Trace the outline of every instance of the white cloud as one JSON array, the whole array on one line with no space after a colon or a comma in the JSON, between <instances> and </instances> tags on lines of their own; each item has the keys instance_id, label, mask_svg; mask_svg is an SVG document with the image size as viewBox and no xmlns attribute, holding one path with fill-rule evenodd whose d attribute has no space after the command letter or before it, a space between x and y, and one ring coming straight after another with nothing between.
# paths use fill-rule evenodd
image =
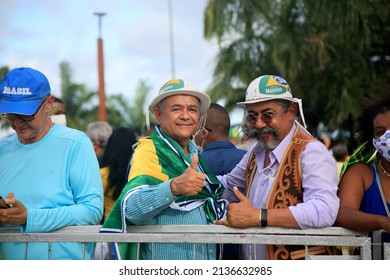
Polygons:
<instances>
[{"instance_id":1,"label":"white cloud","mask_svg":"<svg viewBox=\"0 0 390 280\"><path fill-rule=\"evenodd\" d=\"M69 62L72 68L74 82L85 83L90 90L98 89L97 54L98 19L93 12L104 12L108 13L102 19L102 34L104 47L105 81L106 94L122 93L129 98L133 96L138 81L142 79L148 80L156 93L161 85L171 78L171 64L169 37L168 1L156 0L131 1L124 0L105 1L101 0L73 1L63 0L55 1L45 0L25 1L3 0L0 21L2 27L0 31L0 56L1 66L8 66L12 68L23 66L33 67L45 73L51 82L53 93L58 96L60 92L60 81L59 64L63 61ZM204 91L210 83L212 69L209 62L218 47L212 42L206 41L203 37L203 13L207 0L172 0L172 6L174 30L175 68L176 75L188 80Z\"/></svg>"},{"instance_id":2,"label":"white cloud","mask_svg":"<svg viewBox=\"0 0 390 280\"><path fill-rule=\"evenodd\" d=\"M73 0L1 0L0 31L0 66L16 67L27 66L40 70L49 78L54 96L60 96L60 62L68 61L73 71L73 81L87 85L88 90L98 90L97 52L98 18L94 12L107 12L102 18L102 32L104 52L105 76L105 87L107 95L121 93L131 100L138 84L141 79L148 81L153 89L152 96L171 76L171 65L169 31L168 0L87 0L83 1ZM203 37L203 13L208 0L172 0L172 5L175 70L176 77L187 79L201 90L205 91L212 81L213 60L218 48L214 41L206 41ZM232 123L236 123L237 118L233 116Z\"/></svg>"}]
</instances>

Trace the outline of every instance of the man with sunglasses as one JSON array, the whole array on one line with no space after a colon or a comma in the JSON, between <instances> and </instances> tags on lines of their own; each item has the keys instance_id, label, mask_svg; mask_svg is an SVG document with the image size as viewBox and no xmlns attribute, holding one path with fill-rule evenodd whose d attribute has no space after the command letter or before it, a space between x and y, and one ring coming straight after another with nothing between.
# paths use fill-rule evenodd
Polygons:
<instances>
[{"instance_id":1,"label":"man with sunglasses","mask_svg":"<svg viewBox=\"0 0 390 280\"><path fill-rule=\"evenodd\" d=\"M338 182L336 163L326 147L306 131L301 100L293 97L289 85L283 78L273 75L264 75L253 80L247 89L245 101L237 104L245 109L243 124L248 122L250 131L257 137L258 143L250 148L245 156L231 173L218 177L226 188L223 197L230 201L227 211L226 219L214 223L239 228L266 226L297 228L311 228L332 226L335 221L339 207L339 199L337 195L337 186ZM305 246L271 245L251 245L247 244L242 247L243 259L303 259L305 252ZM330 248L322 246L315 246L308 249L309 255L319 254L324 255L333 253ZM303 126L296 120L299 113Z\"/></svg>"},{"instance_id":2,"label":"man with sunglasses","mask_svg":"<svg viewBox=\"0 0 390 280\"><path fill-rule=\"evenodd\" d=\"M0 194L11 207L6 209L0 209L0 226L18 226L23 233L49 232L65 226L98 224L102 217L103 209L103 198L102 183L98 163L91 142L86 133L53 123L49 115L54 102L49 83L45 75L35 69L22 67L14 69L7 74L0 83L0 113L17 133L0 142ZM94 244L88 244L84 249L81 243L52 243L50 248L48 243L0 243L0 256L5 259L91 259L93 255Z\"/></svg>"}]
</instances>

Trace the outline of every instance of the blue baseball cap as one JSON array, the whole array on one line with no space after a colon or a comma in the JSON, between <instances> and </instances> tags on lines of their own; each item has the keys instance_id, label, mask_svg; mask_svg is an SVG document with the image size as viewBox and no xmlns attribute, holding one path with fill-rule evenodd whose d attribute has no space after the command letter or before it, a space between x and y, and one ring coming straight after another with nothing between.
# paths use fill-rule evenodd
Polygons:
<instances>
[{"instance_id":1,"label":"blue baseball cap","mask_svg":"<svg viewBox=\"0 0 390 280\"><path fill-rule=\"evenodd\" d=\"M50 85L48 80L44 74L34 69L25 67L19 67L21 68L16 68L7 73L6 75L0 83L0 113L11 113L25 115L31 115L35 113L39 107L43 98L49 95L51 91Z\"/></svg>"}]
</instances>

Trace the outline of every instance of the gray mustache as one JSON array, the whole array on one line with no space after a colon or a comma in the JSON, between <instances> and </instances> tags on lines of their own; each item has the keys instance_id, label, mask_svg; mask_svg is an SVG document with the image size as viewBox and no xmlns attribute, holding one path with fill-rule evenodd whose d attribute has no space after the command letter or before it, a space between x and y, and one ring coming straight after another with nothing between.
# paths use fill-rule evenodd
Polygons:
<instances>
[{"instance_id":1,"label":"gray mustache","mask_svg":"<svg viewBox=\"0 0 390 280\"><path fill-rule=\"evenodd\" d=\"M269 127L263 127L265 128L258 129L256 128L251 131L253 134L253 135L257 136L261 133L273 133L276 137L278 134L278 133L276 129Z\"/></svg>"}]
</instances>

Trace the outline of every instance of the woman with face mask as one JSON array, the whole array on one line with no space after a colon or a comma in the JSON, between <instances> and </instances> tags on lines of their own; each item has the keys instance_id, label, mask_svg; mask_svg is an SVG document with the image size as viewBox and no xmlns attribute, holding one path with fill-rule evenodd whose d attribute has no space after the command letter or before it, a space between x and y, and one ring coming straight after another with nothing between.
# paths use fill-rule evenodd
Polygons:
<instances>
[{"instance_id":1,"label":"woman with face mask","mask_svg":"<svg viewBox=\"0 0 390 280\"><path fill-rule=\"evenodd\" d=\"M50 116L53 123L62 124L60 125L67 126L67 122L65 112L65 107L63 102L61 98L55 97L53 107L52 105L52 109L49 113Z\"/></svg>"},{"instance_id":2,"label":"woman with face mask","mask_svg":"<svg viewBox=\"0 0 390 280\"><path fill-rule=\"evenodd\" d=\"M354 153L344 165L340 177L339 189L338 194L340 198L340 207L336 223L337 226L359 231L370 232L378 230L384 230L382 237L382 242L390 242L390 214L389 210L390 206L390 93L386 92L370 102L364 102L361 114L357 120L357 132L360 138L362 145L357 148Z\"/></svg>"}]
</instances>

